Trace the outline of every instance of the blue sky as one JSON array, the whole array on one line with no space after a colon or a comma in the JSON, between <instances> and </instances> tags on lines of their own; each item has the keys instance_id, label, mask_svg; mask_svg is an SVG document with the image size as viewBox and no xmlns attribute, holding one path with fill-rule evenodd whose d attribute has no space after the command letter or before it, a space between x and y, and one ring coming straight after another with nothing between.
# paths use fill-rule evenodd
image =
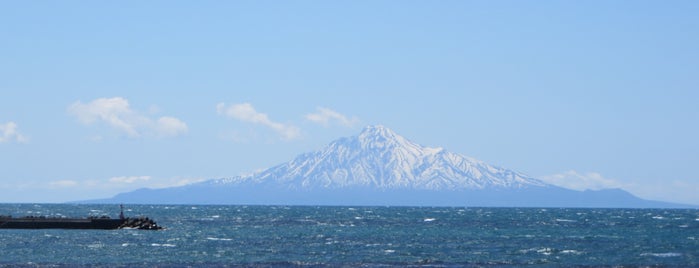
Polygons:
<instances>
[{"instance_id":1,"label":"blue sky","mask_svg":"<svg viewBox=\"0 0 699 268\"><path fill-rule=\"evenodd\" d=\"M420 144L440 147L575 189L619 187L645 198L699 204L699 177L695 171L699 158L699 48L699 3L693 1L215 1L191 3L183 1L131 1L115 3L80 1L58 2L21 1L0 3L0 202L58 202L105 197L143 187L163 187L243 174L284 162L301 153L315 150L340 137L355 135L367 124L382 124Z\"/></svg>"}]
</instances>

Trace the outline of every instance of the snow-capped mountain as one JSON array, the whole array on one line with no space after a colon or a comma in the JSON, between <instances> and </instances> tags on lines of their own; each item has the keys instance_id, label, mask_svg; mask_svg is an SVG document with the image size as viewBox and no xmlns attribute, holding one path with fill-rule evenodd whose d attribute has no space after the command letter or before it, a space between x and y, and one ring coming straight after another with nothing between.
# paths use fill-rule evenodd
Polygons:
<instances>
[{"instance_id":1,"label":"snow-capped mountain","mask_svg":"<svg viewBox=\"0 0 699 268\"><path fill-rule=\"evenodd\" d=\"M358 136L343 138L334 141L321 150L300 155L291 161L251 175L214 180L207 183L216 184L235 184L248 183L280 186L290 189L299 189L363 187L386 189L453 190L502 188L506 189L548 186L546 183L514 171L489 165L481 161L450 152L444 149L425 147L415 143L397 134L388 128L380 126L367 126Z\"/></svg>"},{"instance_id":2,"label":"snow-capped mountain","mask_svg":"<svg viewBox=\"0 0 699 268\"><path fill-rule=\"evenodd\" d=\"M357 136L339 139L318 151L300 155L291 161L251 175L212 180L183 186L157 189L142 189L120 194L108 199L85 201L91 203L189 204L247 204L270 205L348 205L453 206L544 207L622 207L665 208L672 207L685 208L689 206L640 199L620 189L613 189L594 191L578 191L557 187L514 171L489 165L481 161L450 152L440 148L425 147L412 142L383 126L368 126Z\"/></svg>"}]
</instances>

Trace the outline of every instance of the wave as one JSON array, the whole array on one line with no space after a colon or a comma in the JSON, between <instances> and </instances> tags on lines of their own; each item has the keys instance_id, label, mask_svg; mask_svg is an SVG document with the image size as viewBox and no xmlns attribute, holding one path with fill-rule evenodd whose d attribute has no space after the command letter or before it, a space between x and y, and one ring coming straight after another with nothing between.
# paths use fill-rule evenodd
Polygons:
<instances>
[{"instance_id":1,"label":"wave","mask_svg":"<svg viewBox=\"0 0 699 268\"><path fill-rule=\"evenodd\" d=\"M667 252L665 253L643 253L639 255L643 256L647 256L663 258L675 257L679 257L683 255L681 253L673 252Z\"/></svg>"},{"instance_id":2,"label":"wave","mask_svg":"<svg viewBox=\"0 0 699 268\"><path fill-rule=\"evenodd\" d=\"M212 241L231 241L234 239L228 238L220 238L212 237L208 237L205 239Z\"/></svg>"}]
</instances>

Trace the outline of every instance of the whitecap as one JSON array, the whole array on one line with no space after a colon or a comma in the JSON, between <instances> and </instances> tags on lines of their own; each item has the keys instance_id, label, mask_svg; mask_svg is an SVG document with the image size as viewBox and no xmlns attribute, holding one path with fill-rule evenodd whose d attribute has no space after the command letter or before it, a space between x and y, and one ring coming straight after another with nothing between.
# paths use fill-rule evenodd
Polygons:
<instances>
[{"instance_id":1,"label":"whitecap","mask_svg":"<svg viewBox=\"0 0 699 268\"><path fill-rule=\"evenodd\" d=\"M228 238L222 238L210 237L205 238L208 240L215 241L231 241L234 239Z\"/></svg>"},{"instance_id":2,"label":"whitecap","mask_svg":"<svg viewBox=\"0 0 699 268\"><path fill-rule=\"evenodd\" d=\"M551 248L541 248L536 251L536 252L544 255L549 255L553 254L554 250Z\"/></svg>"},{"instance_id":3,"label":"whitecap","mask_svg":"<svg viewBox=\"0 0 699 268\"><path fill-rule=\"evenodd\" d=\"M561 250L560 253L563 254L570 254L579 255L583 253L581 252L576 250L564 249L566 250Z\"/></svg>"},{"instance_id":4,"label":"whitecap","mask_svg":"<svg viewBox=\"0 0 699 268\"><path fill-rule=\"evenodd\" d=\"M385 250L384 249L384 253L395 253L395 250L389 249Z\"/></svg>"},{"instance_id":5,"label":"whitecap","mask_svg":"<svg viewBox=\"0 0 699 268\"><path fill-rule=\"evenodd\" d=\"M521 253L526 254L530 252L532 252L538 250L538 248L530 248L528 249L522 249L517 252Z\"/></svg>"},{"instance_id":6,"label":"whitecap","mask_svg":"<svg viewBox=\"0 0 699 268\"><path fill-rule=\"evenodd\" d=\"M565 219L555 219L556 222L576 222L575 220Z\"/></svg>"},{"instance_id":7,"label":"whitecap","mask_svg":"<svg viewBox=\"0 0 699 268\"><path fill-rule=\"evenodd\" d=\"M422 221L427 222L431 222L437 220L434 218L426 218Z\"/></svg>"},{"instance_id":8,"label":"whitecap","mask_svg":"<svg viewBox=\"0 0 699 268\"><path fill-rule=\"evenodd\" d=\"M151 246L156 247L176 247L176 245L172 244L164 244L152 243Z\"/></svg>"},{"instance_id":9,"label":"whitecap","mask_svg":"<svg viewBox=\"0 0 699 268\"><path fill-rule=\"evenodd\" d=\"M105 247L105 245L101 243L96 243L94 244L90 244L86 246L89 248L94 249L101 248Z\"/></svg>"},{"instance_id":10,"label":"whitecap","mask_svg":"<svg viewBox=\"0 0 699 268\"><path fill-rule=\"evenodd\" d=\"M681 253L673 252L667 252L665 253L643 253L639 255L643 256L647 256L663 258L674 257L679 257L683 255Z\"/></svg>"}]
</instances>

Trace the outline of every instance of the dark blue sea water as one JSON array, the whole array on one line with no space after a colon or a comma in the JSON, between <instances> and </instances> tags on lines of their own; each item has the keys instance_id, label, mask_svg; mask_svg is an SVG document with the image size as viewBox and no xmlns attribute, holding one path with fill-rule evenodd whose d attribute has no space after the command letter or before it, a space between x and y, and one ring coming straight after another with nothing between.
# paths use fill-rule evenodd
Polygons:
<instances>
[{"instance_id":1,"label":"dark blue sea water","mask_svg":"<svg viewBox=\"0 0 699 268\"><path fill-rule=\"evenodd\" d=\"M127 205L127 216L147 215L168 229L160 231L126 230L18 230L0 229L0 267L92 267L97 266L112 267L151 266L170 267L218 267L353 266L376 267L404 266L425 267L578 266L699 266L699 210L483 208L375 207L296 207L274 206L203 206ZM116 217L119 208L115 205L67 205L1 204L0 214L18 216L35 215L80 217L105 214Z\"/></svg>"}]
</instances>

